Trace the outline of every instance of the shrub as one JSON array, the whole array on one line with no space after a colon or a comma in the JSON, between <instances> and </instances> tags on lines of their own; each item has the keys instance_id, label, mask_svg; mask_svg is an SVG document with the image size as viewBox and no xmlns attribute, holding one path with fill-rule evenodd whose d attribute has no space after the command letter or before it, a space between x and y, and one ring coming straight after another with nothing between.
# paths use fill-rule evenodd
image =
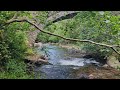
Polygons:
<instances>
[{"instance_id":1,"label":"shrub","mask_svg":"<svg viewBox=\"0 0 120 90\"><path fill-rule=\"evenodd\" d=\"M22 61L21 60L9 59L9 60L6 64L7 68L6 66L7 70L5 70L2 72L0 72L0 78L3 79L30 79L31 78L32 79L34 74L30 74L28 75L26 68L27 67L25 63Z\"/></svg>"}]
</instances>

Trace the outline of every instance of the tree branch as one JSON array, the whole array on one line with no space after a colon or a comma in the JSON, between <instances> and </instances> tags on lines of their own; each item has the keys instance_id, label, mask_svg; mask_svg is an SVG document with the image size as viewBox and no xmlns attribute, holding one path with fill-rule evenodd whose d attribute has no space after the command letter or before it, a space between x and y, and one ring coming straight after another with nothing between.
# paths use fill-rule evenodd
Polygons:
<instances>
[{"instance_id":1,"label":"tree branch","mask_svg":"<svg viewBox=\"0 0 120 90\"><path fill-rule=\"evenodd\" d=\"M117 45L111 45L100 43L95 42L90 40L82 40L76 39L68 38L55 34L51 33L47 31L44 31L42 27L41 28L36 24L29 20L29 19L24 18L22 19L12 19L6 22L6 24L9 24L15 22L26 22L32 25L39 30L44 33L54 36L56 36L63 39L72 41L85 42L97 45L102 46L109 48L110 48L119 55L120 55L120 53L113 48L116 47L120 47Z\"/></svg>"},{"instance_id":2,"label":"tree branch","mask_svg":"<svg viewBox=\"0 0 120 90\"><path fill-rule=\"evenodd\" d=\"M16 12L13 17L12 19L16 19L18 15L19 11L16 11Z\"/></svg>"},{"instance_id":3,"label":"tree branch","mask_svg":"<svg viewBox=\"0 0 120 90\"><path fill-rule=\"evenodd\" d=\"M115 52L120 55L120 53L116 50L114 49L116 48L112 47L110 48Z\"/></svg>"}]
</instances>

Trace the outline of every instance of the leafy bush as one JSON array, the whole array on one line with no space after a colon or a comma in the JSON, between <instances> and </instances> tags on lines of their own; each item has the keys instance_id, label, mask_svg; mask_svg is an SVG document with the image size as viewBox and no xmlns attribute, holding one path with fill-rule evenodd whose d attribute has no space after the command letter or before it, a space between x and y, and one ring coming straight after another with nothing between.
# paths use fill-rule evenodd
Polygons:
<instances>
[{"instance_id":1,"label":"leafy bush","mask_svg":"<svg viewBox=\"0 0 120 90\"><path fill-rule=\"evenodd\" d=\"M40 42L47 43L49 38L49 35L43 33L39 33L37 37L36 41Z\"/></svg>"},{"instance_id":2,"label":"leafy bush","mask_svg":"<svg viewBox=\"0 0 120 90\"><path fill-rule=\"evenodd\" d=\"M80 39L84 39L91 40L96 42L108 44L113 45L118 45L120 44L120 40L119 36L120 32L119 31L120 27L118 27L119 23L118 25L120 17L119 16L115 16L110 13L111 12L106 11L101 13L102 12L90 12L86 11L88 12L79 13L75 18L76 22L75 23L78 23L83 27L79 29L80 31L79 39L80 37ZM104 47L99 47L95 45L85 43L84 45L84 49L89 50L90 50L97 53L98 52L99 52L103 55L110 54L113 52L112 50ZM76 25L78 24L74 24Z\"/></svg>"},{"instance_id":3,"label":"leafy bush","mask_svg":"<svg viewBox=\"0 0 120 90\"><path fill-rule=\"evenodd\" d=\"M3 78L23 78L27 77L26 78L30 76L31 78L31 76L27 74L26 70L27 70L26 66L24 62L24 58L26 55L25 51L26 52L28 48L27 43L28 42L25 31L27 30L24 30L29 28L29 25L25 23L15 23L8 25L4 26L6 21L12 18L15 13L16 12L8 11L1 11L0 14L0 26L1 24L0 29L1 27L0 32L0 67L4 67L4 71L0 71L0 77ZM22 27L23 25L23 29Z\"/></svg>"},{"instance_id":4,"label":"leafy bush","mask_svg":"<svg viewBox=\"0 0 120 90\"><path fill-rule=\"evenodd\" d=\"M6 68L8 69L2 72L0 72L0 76L1 80L2 78L6 79L4 78L9 79L30 79L31 78L32 80L33 76L31 73L29 76L26 70L26 66L27 67L25 63L22 61L21 60L9 59L9 60L6 65L7 67Z\"/></svg>"}]
</instances>

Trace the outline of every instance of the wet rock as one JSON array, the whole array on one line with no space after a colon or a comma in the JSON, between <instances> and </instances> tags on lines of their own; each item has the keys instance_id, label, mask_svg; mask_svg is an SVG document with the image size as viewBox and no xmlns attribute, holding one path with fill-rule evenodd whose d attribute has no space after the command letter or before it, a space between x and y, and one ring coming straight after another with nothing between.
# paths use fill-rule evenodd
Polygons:
<instances>
[{"instance_id":1,"label":"wet rock","mask_svg":"<svg viewBox=\"0 0 120 90\"><path fill-rule=\"evenodd\" d=\"M106 64L105 64L101 67L107 68L108 67L110 66Z\"/></svg>"},{"instance_id":2,"label":"wet rock","mask_svg":"<svg viewBox=\"0 0 120 90\"><path fill-rule=\"evenodd\" d=\"M96 69L95 65L93 68L93 66L89 66L89 68L85 67L79 68L81 69L75 70L77 71L73 73L76 73L74 74L78 76L75 77L90 79L120 79L120 71L117 70L113 68L109 67L106 68L100 67Z\"/></svg>"},{"instance_id":3,"label":"wet rock","mask_svg":"<svg viewBox=\"0 0 120 90\"><path fill-rule=\"evenodd\" d=\"M79 79L89 79L88 75L84 74L80 74Z\"/></svg>"},{"instance_id":4,"label":"wet rock","mask_svg":"<svg viewBox=\"0 0 120 90\"><path fill-rule=\"evenodd\" d=\"M82 58L88 58L86 59L93 58L92 55L86 55Z\"/></svg>"},{"instance_id":5,"label":"wet rock","mask_svg":"<svg viewBox=\"0 0 120 90\"><path fill-rule=\"evenodd\" d=\"M45 55L41 55L40 58L44 60L48 60L49 58Z\"/></svg>"}]
</instances>

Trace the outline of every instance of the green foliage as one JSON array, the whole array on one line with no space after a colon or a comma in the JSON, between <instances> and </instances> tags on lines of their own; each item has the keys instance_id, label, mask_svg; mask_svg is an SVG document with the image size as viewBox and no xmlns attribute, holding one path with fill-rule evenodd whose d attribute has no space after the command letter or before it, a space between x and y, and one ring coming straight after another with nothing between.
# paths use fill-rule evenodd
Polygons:
<instances>
[{"instance_id":1,"label":"green foliage","mask_svg":"<svg viewBox=\"0 0 120 90\"><path fill-rule=\"evenodd\" d=\"M35 53L33 48L28 48L25 53L27 55L33 55Z\"/></svg>"},{"instance_id":2,"label":"green foliage","mask_svg":"<svg viewBox=\"0 0 120 90\"><path fill-rule=\"evenodd\" d=\"M6 30L6 36L3 38L6 38L6 44L7 44L9 48L7 50L10 52L11 58L19 58L23 59L25 54L25 52L27 49L26 40L27 42L26 34L24 32L20 31L18 31L14 32L10 30Z\"/></svg>"},{"instance_id":3,"label":"green foliage","mask_svg":"<svg viewBox=\"0 0 120 90\"><path fill-rule=\"evenodd\" d=\"M6 20L8 20L12 18L14 16L15 12L15 11L10 12L12 11L0 11L0 23L2 24L6 22Z\"/></svg>"},{"instance_id":4,"label":"green foliage","mask_svg":"<svg viewBox=\"0 0 120 90\"><path fill-rule=\"evenodd\" d=\"M6 66L8 66L6 68L8 69L2 72L0 72L0 78L3 79L33 79L33 75L31 73L29 76L26 70L26 66L27 67L25 63L23 61L19 60L9 59L9 61L8 61Z\"/></svg>"},{"instance_id":5,"label":"green foliage","mask_svg":"<svg viewBox=\"0 0 120 90\"><path fill-rule=\"evenodd\" d=\"M74 18L61 21L58 22L45 27L44 30L50 31L52 33L63 36L67 38L71 38L83 40L85 39L87 40L91 40L96 42L103 43L111 45L120 45L120 15L114 15L109 11L100 11L102 12L94 11L83 11L79 13L74 17ZM32 49L29 49L27 45L28 39L27 41L26 31L32 29L31 25L27 23L23 22L15 22L11 24L7 25L5 25L5 23L6 21L11 19L15 15L16 11L0 11L0 66L4 66L8 70L2 73L1 71L0 77L3 78L27 78L26 69L26 65L22 62L27 53L32 54ZM84 50L93 52L100 53L100 55L108 55L112 53L113 51L110 49L104 47L98 46L92 44L76 42L73 44L76 44L80 46ZM44 42L44 43L49 42L66 42L66 41L60 38L53 36L48 35L43 33L39 33L38 38L37 36L37 41ZM38 12L34 12L36 13L35 18L43 24L49 23L50 22L45 22L48 16L48 11L42 11ZM27 17L32 20L34 18L29 11L19 11L17 16L20 17ZM120 51L120 48L116 48L116 50ZM69 41L69 42L66 43L74 43ZM4 75L5 77L2 76Z\"/></svg>"},{"instance_id":6,"label":"green foliage","mask_svg":"<svg viewBox=\"0 0 120 90\"><path fill-rule=\"evenodd\" d=\"M43 33L39 33L36 40L39 42L47 43L48 41L48 39L49 35Z\"/></svg>"},{"instance_id":7,"label":"green foliage","mask_svg":"<svg viewBox=\"0 0 120 90\"><path fill-rule=\"evenodd\" d=\"M1 33L0 36L1 34L0 38L1 40L0 45L1 49L0 47L1 51L0 53L1 55L0 60L5 60L5 61L10 58L10 59L14 59L18 58L23 59L25 55L25 51L27 50L27 39L25 31L29 29L29 25L25 23L12 23L12 24L5 26L7 27L2 26L0 27L3 27L3 30L0 30ZM4 23L8 20L12 18L14 16L15 12L14 10L14 12L10 11L1 11L0 15L1 17L0 16L0 20L3 24L3 21L5 21ZM25 14L23 13L22 13L23 15ZM5 58L6 57L8 58Z\"/></svg>"},{"instance_id":8,"label":"green foliage","mask_svg":"<svg viewBox=\"0 0 120 90\"><path fill-rule=\"evenodd\" d=\"M83 40L91 40L99 43L103 43L113 45L120 45L120 20L120 15L115 16L109 11L99 11L101 12L95 11L83 11L79 13L74 17L74 18L57 22L57 23L52 24L44 29L52 33L56 34L69 38L71 38ZM93 45L94 44L82 43L77 42L74 44L77 44L81 46L84 50L99 53L101 53L101 55L105 55L110 54L113 52L112 50L104 47ZM42 41L42 39L46 41L45 42L49 41L50 42L65 42L65 40L61 40L60 38L53 36L48 36L44 34L39 34L39 36L37 36L42 38L38 38ZM72 43L74 42L70 42L68 43ZM119 51L118 47L117 50Z\"/></svg>"},{"instance_id":9,"label":"green foliage","mask_svg":"<svg viewBox=\"0 0 120 90\"><path fill-rule=\"evenodd\" d=\"M28 30L29 30L29 25L26 23L13 23L9 25L4 26L6 21L11 19L14 16L15 12L16 11L1 11L0 14L0 26L1 24L0 29L1 27L0 32L0 66L3 67L4 67L4 71L0 72L0 77L3 78L31 78L31 76L27 74L27 73L26 69L27 70L26 66L24 62L24 58L26 55L25 51L26 52L28 48L27 43L28 42L27 37L25 31ZM20 12L19 14L21 15Z\"/></svg>"},{"instance_id":10,"label":"green foliage","mask_svg":"<svg viewBox=\"0 0 120 90\"><path fill-rule=\"evenodd\" d=\"M35 18L38 18L40 22L41 23L45 23L43 24L47 23L45 22L47 18L48 14L48 12L46 11L41 11L43 12L38 12L38 16Z\"/></svg>"},{"instance_id":11,"label":"green foliage","mask_svg":"<svg viewBox=\"0 0 120 90\"><path fill-rule=\"evenodd\" d=\"M9 47L8 46L5 42L4 40L0 42L0 65L4 65L7 59L8 60L10 57L11 59L10 52L8 50Z\"/></svg>"},{"instance_id":12,"label":"green foliage","mask_svg":"<svg viewBox=\"0 0 120 90\"><path fill-rule=\"evenodd\" d=\"M112 45L116 45L120 44L119 31L119 23L118 23L120 18L119 16L115 16L110 13L111 12L105 11L107 12L103 12L102 16L100 13L101 12L87 12L79 13L75 18L76 22L74 23L78 23L83 27L79 29L80 31L80 33L79 38L82 39L92 40L93 41L103 43ZM107 48L95 46L96 45L86 44L88 43L84 44L84 49L88 50L92 49L93 52L99 52L103 55L112 53L112 50Z\"/></svg>"}]
</instances>

